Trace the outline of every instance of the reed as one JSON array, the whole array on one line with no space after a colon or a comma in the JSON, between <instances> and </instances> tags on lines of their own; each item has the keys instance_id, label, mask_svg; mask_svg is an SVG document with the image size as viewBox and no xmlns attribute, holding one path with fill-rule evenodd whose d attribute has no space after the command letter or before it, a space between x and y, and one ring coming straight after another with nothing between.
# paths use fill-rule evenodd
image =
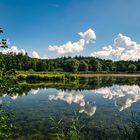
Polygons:
<instances>
[{"instance_id":1,"label":"reed","mask_svg":"<svg viewBox=\"0 0 140 140\"><path fill-rule=\"evenodd\" d=\"M17 74L17 79L20 81L26 80L27 81L51 81L49 80L57 81L70 80L74 80L78 79L79 75L78 74L66 73L44 73L46 74L42 73L19 73L21 74Z\"/></svg>"}]
</instances>

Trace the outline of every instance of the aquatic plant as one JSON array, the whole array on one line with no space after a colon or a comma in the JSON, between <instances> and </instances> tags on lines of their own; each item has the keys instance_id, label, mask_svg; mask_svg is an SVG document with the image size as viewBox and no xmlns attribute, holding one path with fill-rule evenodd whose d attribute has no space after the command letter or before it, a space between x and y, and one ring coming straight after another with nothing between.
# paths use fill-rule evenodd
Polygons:
<instances>
[{"instance_id":1,"label":"aquatic plant","mask_svg":"<svg viewBox=\"0 0 140 140\"><path fill-rule=\"evenodd\" d=\"M91 135L88 132L84 131L85 126L80 122L80 116L78 116L76 112L75 112L74 116L72 118L70 123L72 124L66 127L63 126L65 126L64 123L65 123L63 119L58 120L58 121L55 119L51 117L50 118L51 124L53 125L52 128L54 131L55 139L60 140L89 140L91 139Z\"/></svg>"},{"instance_id":2,"label":"aquatic plant","mask_svg":"<svg viewBox=\"0 0 140 140\"><path fill-rule=\"evenodd\" d=\"M120 138L120 140L140 140L140 119L138 119L139 117L134 113L136 112L131 112L131 118L130 123L122 126L118 125L120 126L117 126L119 132Z\"/></svg>"}]
</instances>

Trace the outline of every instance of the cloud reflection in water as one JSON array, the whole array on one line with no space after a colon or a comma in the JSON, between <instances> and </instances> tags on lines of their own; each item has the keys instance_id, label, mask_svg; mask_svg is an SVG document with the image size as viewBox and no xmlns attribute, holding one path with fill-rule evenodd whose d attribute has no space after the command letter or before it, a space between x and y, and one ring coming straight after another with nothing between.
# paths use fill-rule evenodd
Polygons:
<instances>
[{"instance_id":1,"label":"cloud reflection in water","mask_svg":"<svg viewBox=\"0 0 140 140\"><path fill-rule=\"evenodd\" d=\"M94 115L96 110L96 105L92 103L86 102L84 97L83 94L82 94L79 92L70 92L60 91L55 95L50 95L48 96L49 100L61 100L67 102L69 104L75 103L79 105L80 107L79 113L84 113L90 116Z\"/></svg>"},{"instance_id":2,"label":"cloud reflection in water","mask_svg":"<svg viewBox=\"0 0 140 140\"><path fill-rule=\"evenodd\" d=\"M31 91L33 94L37 94L38 93L40 89L38 88L36 89L31 89Z\"/></svg>"},{"instance_id":3,"label":"cloud reflection in water","mask_svg":"<svg viewBox=\"0 0 140 140\"><path fill-rule=\"evenodd\" d=\"M131 107L131 105L139 100L140 100L140 87L136 85L131 86L127 85L120 86L118 85L114 85L111 87L105 87L95 90L91 90L95 93L102 95L103 97L112 100L110 99L114 100L115 107L116 106L117 106L119 110L120 111L121 111L129 107Z\"/></svg>"}]
</instances>

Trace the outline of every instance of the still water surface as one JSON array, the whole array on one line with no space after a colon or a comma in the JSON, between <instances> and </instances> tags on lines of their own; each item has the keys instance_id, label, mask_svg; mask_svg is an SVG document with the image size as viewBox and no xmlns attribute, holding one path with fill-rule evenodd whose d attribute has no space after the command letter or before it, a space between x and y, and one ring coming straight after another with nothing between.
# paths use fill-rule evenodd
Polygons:
<instances>
[{"instance_id":1,"label":"still water surface","mask_svg":"<svg viewBox=\"0 0 140 140\"><path fill-rule=\"evenodd\" d=\"M131 110L140 115L140 77L126 78L128 77L96 77L94 78L85 78L81 79L78 83L72 86L68 84L55 87L56 86L46 87L30 87L27 92L23 90L22 94L19 95L18 93L11 96L7 95L4 95L0 98L1 102L5 102L7 105L7 109L16 109L16 115L13 122L16 122L20 128L19 132L14 132L18 135L30 135L34 134L45 135L51 131L51 125L49 120L50 116L57 120L61 119L65 120L67 126L70 123L71 119L75 112L82 117L80 121L84 124L87 129L92 130L98 129L102 125L110 128L114 127L116 123L128 123L131 117Z\"/></svg>"}]
</instances>

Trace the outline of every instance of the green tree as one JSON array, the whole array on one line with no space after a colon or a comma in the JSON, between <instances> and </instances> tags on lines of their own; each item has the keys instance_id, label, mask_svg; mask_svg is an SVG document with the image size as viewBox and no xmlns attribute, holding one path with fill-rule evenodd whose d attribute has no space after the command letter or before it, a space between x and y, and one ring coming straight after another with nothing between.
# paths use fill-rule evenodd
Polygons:
<instances>
[{"instance_id":1,"label":"green tree","mask_svg":"<svg viewBox=\"0 0 140 140\"><path fill-rule=\"evenodd\" d=\"M129 64L128 67L128 72L131 72L132 73L136 71L137 69L136 65L132 64Z\"/></svg>"},{"instance_id":2,"label":"green tree","mask_svg":"<svg viewBox=\"0 0 140 140\"><path fill-rule=\"evenodd\" d=\"M77 72L78 70L79 65L79 61L75 59L67 59L64 63L64 69L63 67L64 71L69 72Z\"/></svg>"},{"instance_id":3,"label":"green tree","mask_svg":"<svg viewBox=\"0 0 140 140\"><path fill-rule=\"evenodd\" d=\"M92 71L99 71L97 72L102 71L102 66L99 60L95 58L91 58L89 62L91 72Z\"/></svg>"},{"instance_id":4,"label":"green tree","mask_svg":"<svg viewBox=\"0 0 140 140\"><path fill-rule=\"evenodd\" d=\"M54 71L54 64L55 63L51 62L49 63L48 64L48 70L50 71Z\"/></svg>"},{"instance_id":5,"label":"green tree","mask_svg":"<svg viewBox=\"0 0 140 140\"><path fill-rule=\"evenodd\" d=\"M3 140L10 138L13 136L13 129L16 127L11 123L10 122L12 115L13 117L13 112L9 111L5 111L2 107L2 102L1 100L0 107L0 139ZM12 70L7 70L5 66L6 62L5 64L1 64L0 65L1 66L3 67L0 67L0 94L2 93L3 95L6 91L6 93L10 92L10 94L13 90L17 91L14 89L16 81L15 80L15 71L11 69ZM9 47L7 45L7 40L2 39L2 41L0 43L0 47L5 48ZM3 31L1 27L0 29L0 33L3 33ZM1 63L1 60L0 62ZM16 88L17 90L17 87Z\"/></svg>"},{"instance_id":6,"label":"green tree","mask_svg":"<svg viewBox=\"0 0 140 140\"><path fill-rule=\"evenodd\" d=\"M88 71L88 64L83 60L81 61L80 62L78 70L81 71L86 71L84 72Z\"/></svg>"},{"instance_id":7,"label":"green tree","mask_svg":"<svg viewBox=\"0 0 140 140\"><path fill-rule=\"evenodd\" d=\"M116 67L116 70L120 72L124 72L127 71L127 67L128 69L127 64L125 61L119 61L115 63Z\"/></svg>"},{"instance_id":8,"label":"green tree","mask_svg":"<svg viewBox=\"0 0 140 140\"><path fill-rule=\"evenodd\" d=\"M137 71L140 71L140 59L138 60L136 66L137 64Z\"/></svg>"},{"instance_id":9,"label":"green tree","mask_svg":"<svg viewBox=\"0 0 140 140\"><path fill-rule=\"evenodd\" d=\"M36 71L45 71L46 69L46 65L45 61L41 60L42 61L38 61L36 67Z\"/></svg>"}]
</instances>

